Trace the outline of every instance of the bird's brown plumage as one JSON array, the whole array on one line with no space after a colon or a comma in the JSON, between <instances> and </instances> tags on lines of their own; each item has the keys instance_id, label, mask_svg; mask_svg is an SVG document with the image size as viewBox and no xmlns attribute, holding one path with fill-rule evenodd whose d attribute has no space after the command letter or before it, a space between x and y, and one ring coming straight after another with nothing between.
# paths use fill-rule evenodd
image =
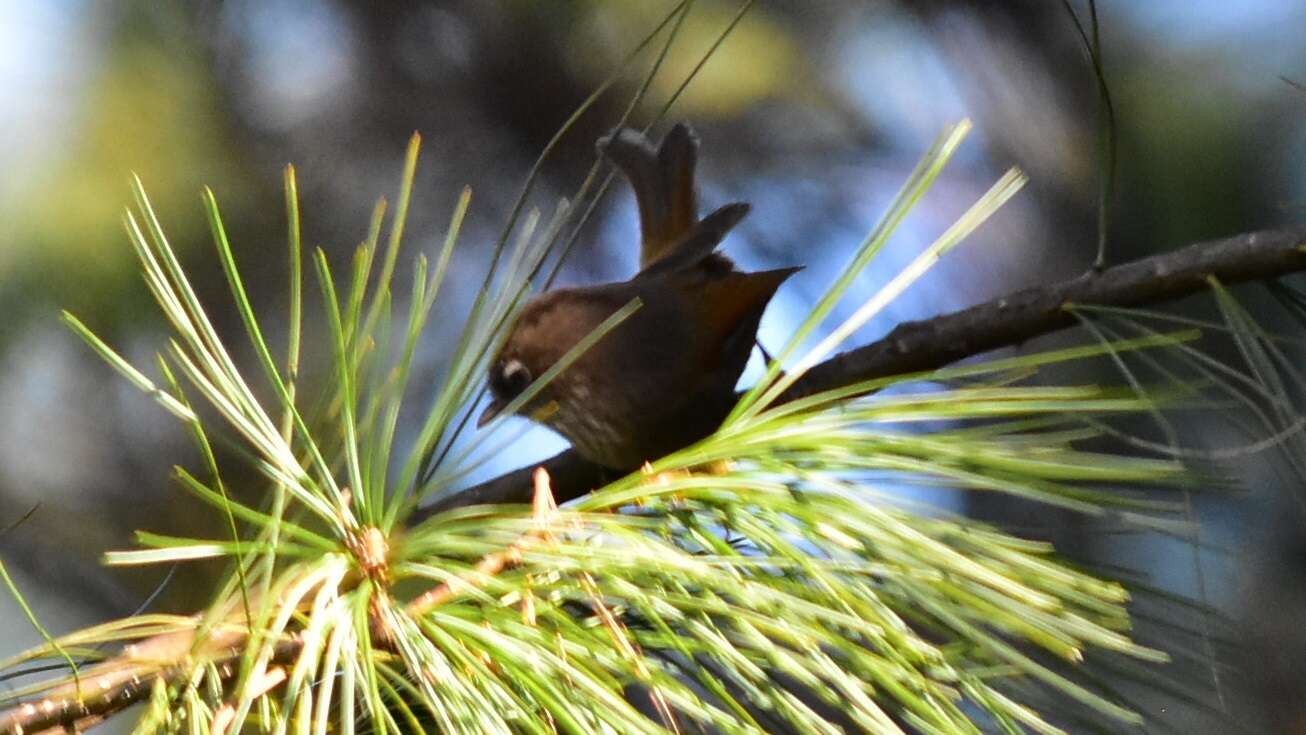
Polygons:
<instances>
[{"instance_id":1,"label":"bird's brown plumage","mask_svg":"<svg viewBox=\"0 0 1306 735\"><path fill-rule=\"evenodd\" d=\"M780 285L796 268L749 273L736 270L732 262L714 250L749 209L745 203L728 204L700 220L694 210L693 172L697 143L687 126L677 125L657 149L634 131L621 130L599 144L630 179L640 207L642 272L625 282L551 291L535 298L524 307L491 368L492 403L483 418L492 416L617 310L638 298L642 306L553 379L521 412L540 415L542 422L564 435L586 459L617 469L630 469L705 437L718 426L733 404L735 385L749 358L762 312Z\"/></svg>"}]
</instances>

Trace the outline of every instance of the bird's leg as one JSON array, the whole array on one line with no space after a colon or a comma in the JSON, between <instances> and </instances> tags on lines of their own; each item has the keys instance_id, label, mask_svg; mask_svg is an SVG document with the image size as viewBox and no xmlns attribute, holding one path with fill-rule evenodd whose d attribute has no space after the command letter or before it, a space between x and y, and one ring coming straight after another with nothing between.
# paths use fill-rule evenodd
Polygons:
<instances>
[{"instance_id":1,"label":"bird's leg","mask_svg":"<svg viewBox=\"0 0 1306 735\"><path fill-rule=\"evenodd\" d=\"M769 368L771 364L776 363L775 359L764 346L760 340L760 338L755 338L755 345L760 352L763 358L765 366ZM777 377L783 377L785 374L782 369L777 375Z\"/></svg>"}]
</instances>

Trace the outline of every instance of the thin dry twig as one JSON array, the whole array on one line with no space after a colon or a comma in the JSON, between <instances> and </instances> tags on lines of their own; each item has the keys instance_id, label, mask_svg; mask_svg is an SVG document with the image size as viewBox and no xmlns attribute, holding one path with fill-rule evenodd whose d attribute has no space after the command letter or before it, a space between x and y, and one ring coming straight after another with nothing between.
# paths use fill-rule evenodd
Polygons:
<instances>
[{"instance_id":1,"label":"thin dry twig","mask_svg":"<svg viewBox=\"0 0 1306 735\"><path fill-rule=\"evenodd\" d=\"M284 667L278 666L266 671L259 677L250 681L246 695L252 698L256 698L269 692L287 680L287 673ZM210 730L211 735L224 735L234 720L236 712L236 706L230 702L226 702L215 711Z\"/></svg>"},{"instance_id":2,"label":"thin dry twig","mask_svg":"<svg viewBox=\"0 0 1306 735\"><path fill-rule=\"evenodd\" d=\"M434 608L448 602L464 592L476 586L480 582L520 563L524 551L538 543L552 539L551 519L558 509L550 488L550 477L545 467L536 467L533 473L533 527L516 541L502 550L483 557L472 570L429 590L411 601L407 606L407 613L415 617L422 615Z\"/></svg>"},{"instance_id":3,"label":"thin dry twig","mask_svg":"<svg viewBox=\"0 0 1306 735\"><path fill-rule=\"evenodd\" d=\"M595 580L588 572L580 572L580 578L582 585L589 597L594 610L616 647L632 666L638 679L648 686L650 699L664 725L678 735L681 731L673 710L663 690L654 682L637 643L631 640L624 626L603 600Z\"/></svg>"}]
</instances>

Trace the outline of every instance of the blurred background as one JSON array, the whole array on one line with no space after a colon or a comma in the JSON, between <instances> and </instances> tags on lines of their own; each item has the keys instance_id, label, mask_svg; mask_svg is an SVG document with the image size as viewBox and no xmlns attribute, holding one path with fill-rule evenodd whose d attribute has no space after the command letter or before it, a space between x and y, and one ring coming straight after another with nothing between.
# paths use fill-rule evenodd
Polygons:
<instances>
[{"instance_id":1,"label":"blurred background","mask_svg":"<svg viewBox=\"0 0 1306 735\"><path fill-rule=\"evenodd\" d=\"M0 555L52 633L131 612L147 602L159 610L190 611L219 568L104 570L100 552L129 546L135 528L170 534L222 534L218 519L170 485L170 466L198 461L181 426L116 375L58 322L67 308L137 364L147 365L167 334L139 276L121 225L131 171L139 174L219 329L244 345L200 207L201 186L213 187L261 313L284 315L286 264L282 166L298 167L306 246L323 247L340 264L364 238L375 198L394 197L408 135L424 135L407 237L408 253L436 251L462 186L475 192L448 284L420 357L433 379L484 274L491 250L536 155L568 116L672 7L672 2L332 2L241 0L165 4L146 1L0 0L0 436L0 528L37 509L25 523L0 537ZM746 198L755 208L726 248L746 269L806 264L778 297L764 323L762 342L777 345L841 269L931 140L949 123L970 116L976 128L959 155L849 300L856 305L934 238L1010 165L1028 171L1031 184L989 224L855 337L863 344L903 321L957 309L1010 290L1079 274L1095 257L1099 173L1096 82L1074 26L1060 2L943 0L826 2L759 0L672 108L668 120L690 120L701 136L701 206ZM1298 0L1105 0L1099 4L1105 67L1115 105L1120 147L1107 262L1119 262L1200 240L1306 220L1306 5ZM1161 725L1197 732L1225 732L1220 713L1259 733L1306 731L1306 513L1274 457L1259 454L1226 467L1243 491L1198 500L1204 547L1142 534L1106 532L1080 519L990 498L945 497L951 507L1054 538L1064 553L1219 609L1206 638L1170 633L1186 698L1122 680L1118 684ZM558 282L580 284L628 278L635 271L637 226L632 197L618 184L597 209ZM548 212L574 190L594 160L594 141L616 122L654 54L649 51L562 141L527 203ZM632 122L648 123L736 13L735 3L699 0ZM564 444L540 429L481 470L484 478L554 452ZM7 594L0 596L0 657L39 640ZM1174 622L1186 608L1139 609L1145 636L1150 617ZM304 373L310 383L327 365L309 349ZM1198 314L1210 310L1197 299L1178 308Z\"/></svg>"}]
</instances>

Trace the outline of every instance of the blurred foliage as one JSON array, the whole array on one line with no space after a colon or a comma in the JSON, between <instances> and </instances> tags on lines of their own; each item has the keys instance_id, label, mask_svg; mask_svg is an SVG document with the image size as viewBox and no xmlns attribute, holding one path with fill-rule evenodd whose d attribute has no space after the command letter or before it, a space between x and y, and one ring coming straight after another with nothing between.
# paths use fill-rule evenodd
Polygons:
<instances>
[{"instance_id":1,"label":"blurred foliage","mask_svg":"<svg viewBox=\"0 0 1306 735\"><path fill-rule=\"evenodd\" d=\"M797 104L810 104L816 101L810 57L804 53L798 27L787 23L786 14L760 5L737 24L728 41L712 57L680 99L677 108L679 116L700 121L727 120L748 112L762 102L783 98ZM587 77L599 78L621 60L615 53L634 44L663 14L662 6L652 3L596 3L587 24L575 26L567 46L570 63ZM720 30L733 22L741 9L741 3L721 0L705 0L696 4L694 22L685 26L664 66L665 72L654 79L644 114L655 112L661 100L669 98L686 79L702 55L716 40ZM592 39L606 34L614 43L596 46Z\"/></svg>"},{"instance_id":2,"label":"blurred foliage","mask_svg":"<svg viewBox=\"0 0 1306 735\"><path fill-rule=\"evenodd\" d=\"M428 253L437 248L445 214L466 183L477 190L465 248L451 263L451 296L463 305L476 295L468 273L483 262L525 171L544 142L669 2L464 0L380 3L235 0L177 4L22 0L0 6L0 81L42 80L32 93L0 95L1 120L54 120L35 137L16 124L0 145L7 181L0 199L0 410L11 421L0 437L0 525L44 498L43 510L2 541L6 563L40 579L76 580L66 591L102 611L126 612L150 592L158 576L113 576L98 569L92 549L156 520L179 533L203 533L190 507L165 499L167 476L147 468L190 458L158 428L163 419L124 390L54 325L57 306L73 309L133 354L157 346L161 332L130 264L119 224L131 171L142 174L183 262L208 263L207 231L194 203L204 182L217 189L250 281L266 283L284 275L283 224L269 207L284 162L299 164L309 243L339 255L358 244L374 192L386 190L406 136L419 129L428 141L409 232ZM864 334L1020 286L1071 275L1091 260L1094 229L1093 115L1094 89L1087 63L1058 2L945 0L814 3L760 0L670 114L695 121L704 139L704 203L748 197L756 207L730 254L751 265L807 263L770 316L784 324L837 270L928 138L948 119L971 115L984 149L960 161L920 220L941 222L954 215L999 168L1015 161L1033 177L1025 192L978 238L986 244L942 266ZM1301 218L1306 197L1306 95L1278 78L1306 78L1306 49L1294 34L1306 24L1306 7L1296 0L1267 0L1244 8L1217 1L1101 2L1106 71L1117 95L1121 142L1110 255L1113 262L1200 239ZM1213 502L1209 531L1241 554L1217 556L1211 601L1233 616L1273 623L1280 606L1247 602L1246 579L1296 579L1302 523L1279 509L1282 482L1272 461L1252 461L1234 470L1256 491L1248 502ZM1178 592L1193 593L1190 557L1088 530L1044 511L1035 518L1087 559L1146 567ZM629 277L621 245L633 226L630 202L619 195L600 205L562 278L569 283ZM534 202L547 210L573 187L593 160L593 143L621 110L605 101L578 123L537 185ZM739 6L700 0L652 90L662 100ZM224 288L220 272L200 266L191 273L206 304ZM214 310L220 333L239 329L234 312ZM902 247L909 251L931 234L906 230ZM193 595L174 581L164 604ZM424 346L422 370L439 361ZM1256 549L1284 538L1282 551Z\"/></svg>"},{"instance_id":3,"label":"blurred foliage","mask_svg":"<svg viewBox=\"0 0 1306 735\"><path fill-rule=\"evenodd\" d=\"M60 149L12 199L0 200L0 216L8 221L10 246L0 250L0 282L30 298L6 299L5 307L20 316L23 304L48 307L51 301L112 309L123 294L124 281L133 275L132 259L116 243L121 239L122 203L132 170L157 187L167 211L191 212L202 181L220 185L236 176L238 156L225 138L214 81L186 37L164 39L141 22L144 8L126 8L121 14L103 11L116 21L95 68L86 75L84 97L75 104L75 131L59 134ZM203 220L192 215L174 224L177 243L188 250L203 232Z\"/></svg>"}]
</instances>

